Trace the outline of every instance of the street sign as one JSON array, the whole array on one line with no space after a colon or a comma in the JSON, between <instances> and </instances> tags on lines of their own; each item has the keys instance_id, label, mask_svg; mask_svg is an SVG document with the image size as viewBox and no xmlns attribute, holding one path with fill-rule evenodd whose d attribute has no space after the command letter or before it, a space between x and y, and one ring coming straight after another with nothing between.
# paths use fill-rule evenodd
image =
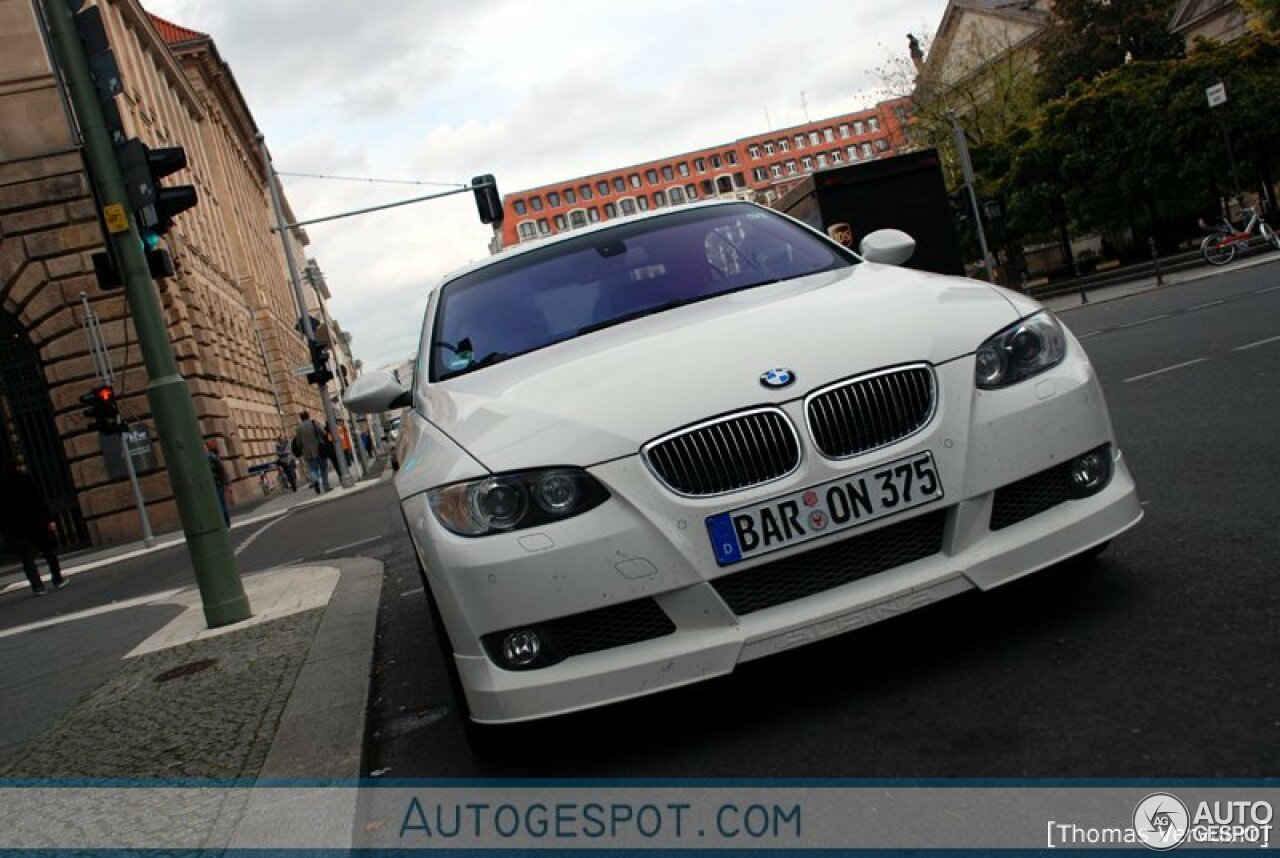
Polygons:
<instances>
[{"instance_id":1,"label":"street sign","mask_svg":"<svg viewBox=\"0 0 1280 858\"><path fill-rule=\"evenodd\" d=\"M1205 89L1209 107L1215 107L1227 102L1227 96L1224 83L1220 82Z\"/></svg>"},{"instance_id":2,"label":"street sign","mask_svg":"<svg viewBox=\"0 0 1280 858\"><path fill-rule=\"evenodd\" d=\"M310 363L294 367L291 374L298 377L305 376L314 372L314 366Z\"/></svg>"}]
</instances>

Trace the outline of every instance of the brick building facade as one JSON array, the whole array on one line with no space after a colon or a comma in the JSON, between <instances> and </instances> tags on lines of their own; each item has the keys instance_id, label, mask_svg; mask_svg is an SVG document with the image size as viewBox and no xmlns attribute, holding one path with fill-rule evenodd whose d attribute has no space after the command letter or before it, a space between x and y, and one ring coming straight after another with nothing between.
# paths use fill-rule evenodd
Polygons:
<instances>
[{"instance_id":1,"label":"brick building facade","mask_svg":"<svg viewBox=\"0 0 1280 858\"><path fill-rule=\"evenodd\" d=\"M310 359L295 323L298 317L279 238L269 230L274 220L256 140L257 128L232 75L209 37L151 16L134 0L99 0L125 90L117 99L127 133L153 146L182 145L190 166L173 179L196 186L200 204L179 216L165 240L178 268L175 277L155 282L180 370L190 386L204 437L216 439L236 479L236 493L257 491L247 467L274 458L274 438L292 431L299 409L319 410L318 392L290 371ZM141 526L127 479L109 478L98 434L91 432L79 398L96 383L80 298L87 295L109 349L123 416L154 433L141 354L122 292L98 290L90 255L104 246L90 185L32 0L0 0L0 330L0 458L22 461L37 478L58 515L65 544L105 543L138 538ZM153 528L162 530L177 526L177 511L157 443L158 469L139 475ZM297 229L290 236L300 262L308 238Z\"/></svg>"},{"instance_id":2,"label":"brick building facade","mask_svg":"<svg viewBox=\"0 0 1280 858\"><path fill-rule=\"evenodd\" d=\"M758 134L715 146L565 180L504 196L505 219L501 230L501 245L506 246L644 210L706 199L725 198L751 199L768 205L782 196L795 182L816 170L897 154L905 142L906 98L879 103L873 108Z\"/></svg>"}]
</instances>

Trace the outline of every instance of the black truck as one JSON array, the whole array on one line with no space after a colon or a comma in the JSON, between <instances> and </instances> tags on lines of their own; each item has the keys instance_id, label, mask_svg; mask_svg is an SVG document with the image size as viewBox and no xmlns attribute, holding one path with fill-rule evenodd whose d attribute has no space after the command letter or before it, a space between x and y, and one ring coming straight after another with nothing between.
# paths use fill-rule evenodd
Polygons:
<instances>
[{"instance_id":1,"label":"black truck","mask_svg":"<svg viewBox=\"0 0 1280 858\"><path fill-rule=\"evenodd\" d=\"M955 235L950 204L937 151L930 149L819 171L803 178L772 206L822 231L837 223L848 223L852 227L854 249L863 237L876 229L895 228L910 234L917 242L917 249L905 267L947 274L963 275L965 270Z\"/></svg>"}]
</instances>

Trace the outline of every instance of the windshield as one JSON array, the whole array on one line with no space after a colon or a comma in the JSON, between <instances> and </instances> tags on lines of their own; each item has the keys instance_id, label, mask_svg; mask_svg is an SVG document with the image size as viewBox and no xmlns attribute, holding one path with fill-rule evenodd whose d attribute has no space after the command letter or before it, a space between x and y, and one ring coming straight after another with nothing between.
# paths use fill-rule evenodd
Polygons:
<instances>
[{"instance_id":1,"label":"windshield","mask_svg":"<svg viewBox=\"0 0 1280 858\"><path fill-rule=\"evenodd\" d=\"M431 380L445 380L559 342L674 307L732 292L854 264L857 258L791 221L759 207L745 204L681 210L662 217L639 220L534 250L460 277L442 287L430 349Z\"/></svg>"}]
</instances>

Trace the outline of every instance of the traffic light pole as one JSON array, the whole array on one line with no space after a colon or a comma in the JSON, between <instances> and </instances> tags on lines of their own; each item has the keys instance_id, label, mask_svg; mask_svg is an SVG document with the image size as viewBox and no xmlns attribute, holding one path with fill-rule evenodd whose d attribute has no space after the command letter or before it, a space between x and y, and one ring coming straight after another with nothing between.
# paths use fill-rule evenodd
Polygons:
<instances>
[{"instance_id":1,"label":"traffic light pole","mask_svg":"<svg viewBox=\"0 0 1280 858\"><path fill-rule=\"evenodd\" d=\"M160 439L208 624L212 629L250 618L250 605L236 568L228 533L219 510L212 475L205 456L196 413L187 383L180 374L129 201L110 135L67 0L45 0L43 5L54 49L83 140L83 150L108 230L107 240L118 263L129 308L148 375L147 395Z\"/></svg>"},{"instance_id":2,"label":"traffic light pole","mask_svg":"<svg viewBox=\"0 0 1280 858\"><path fill-rule=\"evenodd\" d=\"M255 139L259 145L265 173L279 232L291 282L301 318L303 333L309 343L314 341L314 332L304 295L299 272L290 243L279 190L278 181L263 134L258 134ZM334 444L335 456L341 487L348 488L354 487L354 480L347 466L331 400L328 396L327 383L318 385L327 427ZM322 367L313 367L318 372Z\"/></svg>"}]
</instances>

